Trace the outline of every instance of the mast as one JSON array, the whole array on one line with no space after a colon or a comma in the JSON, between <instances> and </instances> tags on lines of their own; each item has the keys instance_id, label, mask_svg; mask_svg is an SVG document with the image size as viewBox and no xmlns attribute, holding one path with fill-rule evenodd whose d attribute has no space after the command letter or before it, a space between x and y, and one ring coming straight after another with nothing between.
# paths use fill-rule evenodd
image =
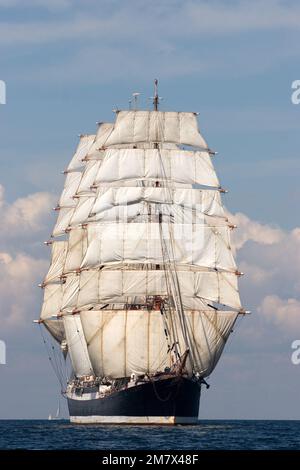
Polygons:
<instances>
[{"instance_id":1,"label":"mast","mask_svg":"<svg viewBox=\"0 0 300 470\"><path fill-rule=\"evenodd\" d=\"M154 94L153 101L154 111L158 111L159 102L158 89L158 81L156 78L154 81Z\"/></svg>"},{"instance_id":2,"label":"mast","mask_svg":"<svg viewBox=\"0 0 300 470\"><path fill-rule=\"evenodd\" d=\"M134 101L134 110L137 110L138 108L138 98L140 95L140 93L139 92L136 92L132 93L132 94Z\"/></svg>"}]
</instances>

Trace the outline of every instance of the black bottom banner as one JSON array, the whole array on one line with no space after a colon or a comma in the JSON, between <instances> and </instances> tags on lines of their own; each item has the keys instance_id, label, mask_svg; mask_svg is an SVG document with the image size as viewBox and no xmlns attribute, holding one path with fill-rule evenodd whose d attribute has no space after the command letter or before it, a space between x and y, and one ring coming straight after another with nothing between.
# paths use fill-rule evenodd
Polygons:
<instances>
[{"instance_id":1,"label":"black bottom banner","mask_svg":"<svg viewBox=\"0 0 300 470\"><path fill-rule=\"evenodd\" d=\"M23 465L30 462L38 464L64 463L79 464L83 464L91 463L104 467L116 465L120 465L126 468L135 468L146 465L167 465L180 466L185 465L194 466L218 464L224 465L227 462L250 464L257 462L261 464L268 463L273 460L278 464L282 464L286 465L288 461L292 461L300 458L300 451L275 451L238 451L214 450L200 451L169 451L113 450L115 451L103 450L82 451L74 450L45 451L37 450L0 450L0 464L5 462Z\"/></svg>"}]
</instances>

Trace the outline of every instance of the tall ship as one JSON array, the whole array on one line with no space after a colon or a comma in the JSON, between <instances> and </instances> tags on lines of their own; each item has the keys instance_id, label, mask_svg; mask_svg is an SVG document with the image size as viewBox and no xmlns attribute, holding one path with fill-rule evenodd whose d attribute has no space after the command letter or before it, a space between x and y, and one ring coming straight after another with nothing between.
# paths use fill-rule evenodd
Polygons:
<instances>
[{"instance_id":1,"label":"tall ship","mask_svg":"<svg viewBox=\"0 0 300 470\"><path fill-rule=\"evenodd\" d=\"M39 322L59 344L64 357L68 356L73 369L63 393L67 399L71 423L163 424L197 424L201 389L215 367L238 317L246 313L241 305L238 289L238 271L230 244L230 233L233 227L221 202L222 190L212 162L215 155L199 131L196 113L160 111L156 80L152 110L116 110L114 123L100 123L95 135L81 135L78 147L65 172L64 188L56 208L58 216L50 241L46 242L52 249L50 268L42 283L44 298Z\"/></svg>"}]
</instances>

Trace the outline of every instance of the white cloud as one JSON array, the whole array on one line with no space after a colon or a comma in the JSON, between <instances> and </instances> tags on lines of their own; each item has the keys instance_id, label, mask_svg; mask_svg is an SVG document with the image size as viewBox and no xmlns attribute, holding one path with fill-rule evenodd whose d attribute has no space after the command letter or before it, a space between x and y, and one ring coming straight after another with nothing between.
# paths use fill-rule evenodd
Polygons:
<instances>
[{"instance_id":1,"label":"white cloud","mask_svg":"<svg viewBox=\"0 0 300 470\"><path fill-rule=\"evenodd\" d=\"M16 327L20 330L25 323L31 321L39 316L40 302L40 295L37 285L42 278L47 269L48 261L41 259L36 259L25 254L19 253L14 256L8 253L4 252L0 254L0 275L1 323L1 333L5 332L9 328Z\"/></svg>"},{"instance_id":2,"label":"white cloud","mask_svg":"<svg viewBox=\"0 0 300 470\"><path fill-rule=\"evenodd\" d=\"M48 193L42 192L37 193L18 199L11 204L7 203L4 198L4 188L0 183L0 210L1 226L0 239L9 241L13 238L21 238L28 234L33 236L34 234L43 230L47 225L47 219L56 199L54 196Z\"/></svg>"},{"instance_id":3,"label":"white cloud","mask_svg":"<svg viewBox=\"0 0 300 470\"><path fill-rule=\"evenodd\" d=\"M285 330L292 331L299 335L300 333L300 301L294 298L282 299L277 295L267 295L263 300L261 304L258 308L258 312L263 315L268 321L274 323L281 328Z\"/></svg>"},{"instance_id":4,"label":"white cloud","mask_svg":"<svg viewBox=\"0 0 300 470\"><path fill-rule=\"evenodd\" d=\"M75 2L61 1L61 7L72 6L72 14L60 21L42 21L8 24L2 21L0 33L1 42L12 43L28 42L33 43L92 38L133 39L139 38L143 42L158 41L165 38L162 42L166 43L165 39L172 39L177 38L184 41L187 37L198 37L203 35L216 36L220 35L237 34L242 32L281 29L299 29L300 8L298 4L288 5L278 0L241 0L230 4L219 1L212 2L186 1L151 2L137 0L129 2L105 2L85 1L84 6ZM60 6L60 1L27 0L28 6L44 6L48 8ZM14 0L11 6L18 6L25 3L20 1ZM2 0L2 6L7 6L8 1Z\"/></svg>"},{"instance_id":5,"label":"white cloud","mask_svg":"<svg viewBox=\"0 0 300 470\"><path fill-rule=\"evenodd\" d=\"M35 193L16 200L10 204L4 199L4 187L0 184L0 211L1 225L0 240L1 244L0 265L1 332L4 333L18 326L18 331L22 331L22 325L38 317L41 304L41 293L36 285L43 279L49 262L46 258L49 253L44 251L42 256L37 255L38 250L33 248L36 238L41 246L48 226L49 214L55 198L51 194L45 193Z\"/></svg>"},{"instance_id":6,"label":"white cloud","mask_svg":"<svg viewBox=\"0 0 300 470\"><path fill-rule=\"evenodd\" d=\"M242 272L247 273L247 279L251 279L249 280L254 284L260 284L271 278L273 275L273 271L271 270L263 269L263 268L259 266L253 265L244 261L243 261L239 263L239 268Z\"/></svg>"},{"instance_id":7,"label":"white cloud","mask_svg":"<svg viewBox=\"0 0 300 470\"><path fill-rule=\"evenodd\" d=\"M245 214L241 213L237 213L235 214L229 214L230 220L234 222L238 227L233 233L233 237L232 237L235 249L238 250L242 248L244 244L248 241L253 241L260 244L265 245L272 245L278 243L282 240L284 236L284 232L279 228L272 227L268 225L249 219Z\"/></svg>"},{"instance_id":8,"label":"white cloud","mask_svg":"<svg viewBox=\"0 0 300 470\"><path fill-rule=\"evenodd\" d=\"M296 228L290 231L284 231L278 228L252 220L244 214L238 213L234 215L230 215L230 219L237 223L238 227L234 234L234 242L237 250L239 269L245 273L245 277L240 281L242 297L242 301L254 314L245 325L243 336L249 338L256 338L260 343L264 337L266 342L272 342L272 334L270 337L270 324L280 331L290 335L296 334L300 328L300 228ZM255 329L260 330L260 335L253 335L253 324Z\"/></svg>"}]
</instances>

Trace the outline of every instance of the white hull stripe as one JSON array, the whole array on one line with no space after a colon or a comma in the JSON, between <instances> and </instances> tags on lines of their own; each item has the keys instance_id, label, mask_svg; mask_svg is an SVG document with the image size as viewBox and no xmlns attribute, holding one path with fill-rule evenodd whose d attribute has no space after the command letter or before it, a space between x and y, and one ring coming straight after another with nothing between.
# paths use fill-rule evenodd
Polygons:
<instances>
[{"instance_id":1,"label":"white hull stripe","mask_svg":"<svg viewBox=\"0 0 300 470\"><path fill-rule=\"evenodd\" d=\"M187 417L165 416L102 416L94 415L92 416L70 416L70 422L78 424L96 424L94 423L103 424L161 424L159 425L165 424L169 425L180 424L198 424L198 417Z\"/></svg>"}]
</instances>

